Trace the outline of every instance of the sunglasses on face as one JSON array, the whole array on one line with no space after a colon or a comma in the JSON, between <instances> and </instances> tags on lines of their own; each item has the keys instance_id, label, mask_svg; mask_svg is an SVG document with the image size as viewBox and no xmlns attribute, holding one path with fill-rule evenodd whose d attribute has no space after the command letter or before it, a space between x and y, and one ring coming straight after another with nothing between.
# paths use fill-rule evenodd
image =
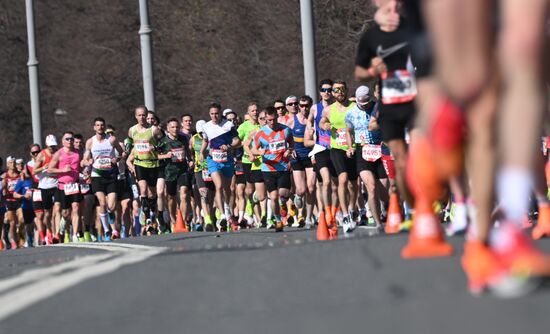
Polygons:
<instances>
[{"instance_id":1,"label":"sunglasses on face","mask_svg":"<svg viewBox=\"0 0 550 334\"><path fill-rule=\"evenodd\" d=\"M286 107L282 106L278 106L280 107L275 107L276 110L282 110Z\"/></svg>"},{"instance_id":2,"label":"sunglasses on face","mask_svg":"<svg viewBox=\"0 0 550 334\"><path fill-rule=\"evenodd\" d=\"M299 107L302 108L308 108L311 107L307 104L300 104Z\"/></svg>"},{"instance_id":3,"label":"sunglasses on face","mask_svg":"<svg viewBox=\"0 0 550 334\"><path fill-rule=\"evenodd\" d=\"M341 94L345 92L345 88L343 87L336 87L332 89L333 93Z\"/></svg>"},{"instance_id":4,"label":"sunglasses on face","mask_svg":"<svg viewBox=\"0 0 550 334\"><path fill-rule=\"evenodd\" d=\"M33 156L38 154L41 152L39 151L32 151L30 152L32 156L33 154Z\"/></svg>"},{"instance_id":5,"label":"sunglasses on face","mask_svg":"<svg viewBox=\"0 0 550 334\"><path fill-rule=\"evenodd\" d=\"M299 105L298 102L293 102L295 103L288 103L287 106L298 106Z\"/></svg>"},{"instance_id":6,"label":"sunglasses on face","mask_svg":"<svg viewBox=\"0 0 550 334\"><path fill-rule=\"evenodd\" d=\"M72 137L67 137L63 139L66 141L74 141L74 138Z\"/></svg>"},{"instance_id":7,"label":"sunglasses on face","mask_svg":"<svg viewBox=\"0 0 550 334\"><path fill-rule=\"evenodd\" d=\"M330 93L332 90L332 88L322 88L321 87L320 92L325 93Z\"/></svg>"}]
</instances>

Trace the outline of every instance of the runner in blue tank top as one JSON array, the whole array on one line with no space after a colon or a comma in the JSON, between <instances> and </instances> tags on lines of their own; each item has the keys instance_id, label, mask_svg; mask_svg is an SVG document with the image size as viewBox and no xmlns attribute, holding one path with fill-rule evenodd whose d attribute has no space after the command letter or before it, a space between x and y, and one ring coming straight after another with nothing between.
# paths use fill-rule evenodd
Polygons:
<instances>
[{"instance_id":1,"label":"runner in blue tank top","mask_svg":"<svg viewBox=\"0 0 550 334\"><path fill-rule=\"evenodd\" d=\"M337 205L337 200L336 193L332 197L331 175L336 176L335 171L330 159L329 149L330 143L331 128L327 118L322 119L323 109L327 106L334 102L332 91L333 80L325 79L319 82L319 93L321 100L311 108L309 117L308 126L315 127L309 131L306 130L306 142L310 135L315 135L315 144L321 146L316 146L313 151L314 164L317 180L317 186L321 191L317 192L318 201L322 206L321 211L325 212L327 223L331 223L332 217L330 208L332 204ZM328 125L327 129L323 129L323 124ZM321 147L325 148L323 151Z\"/></svg>"},{"instance_id":2,"label":"runner in blue tank top","mask_svg":"<svg viewBox=\"0 0 550 334\"><path fill-rule=\"evenodd\" d=\"M305 147L304 142L304 136L308 121L309 113L312 103L312 98L306 95L299 98L299 110L290 121L288 124L292 131L293 138L295 145L296 157L292 161L293 178L295 187L295 193L294 202L298 210L298 219L294 221L294 226L311 228L314 224L312 218L313 207L315 202L315 174L309 153L312 152L310 148ZM306 213L304 218L304 196L306 201Z\"/></svg>"}]
</instances>

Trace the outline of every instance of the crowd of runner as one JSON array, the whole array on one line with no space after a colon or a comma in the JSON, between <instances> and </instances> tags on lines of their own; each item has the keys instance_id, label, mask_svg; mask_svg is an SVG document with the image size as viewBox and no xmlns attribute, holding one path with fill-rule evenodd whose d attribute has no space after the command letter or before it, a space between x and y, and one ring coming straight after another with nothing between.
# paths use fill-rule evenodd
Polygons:
<instances>
[{"instance_id":1,"label":"crowd of runner","mask_svg":"<svg viewBox=\"0 0 550 334\"><path fill-rule=\"evenodd\" d=\"M530 288L531 278L550 276L550 259L536 248L525 230L535 239L550 235L550 208L544 171L548 142L542 131L546 113L544 59L547 0L530 3L507 0L498 8L501 21L497 30L491 23L495 11L481 1L410 1L376 0L375 24L363 34L357 50L355 74L360 86L351 88L344 80L321 80L317 88L321 100L314 102L310 96L290 96L262 105L252 101L241 113L213 103L206 107L210 120L196 120L188 113L178 118L163 119L142 105L134 109L136 124L126 133L120 133L99 116L92 122L94 135L88 139L71 131L45 137L45 147L35 144L29 148L31 161L6 157L6 170L2 173L0 215L3 245L9 249L66 242L109 241L113 239L181 231L236 231L240 229L265 228L279 232L288 227L311 229L325 224L333 238L341 227L344 233L352 233L359 226L378 231L387 226L390 197L399 195L397 231L410 231L410 240L401 253L404 258L447 256L454 251L443 235L466 234L462 263L473 294L488 290L505 295L521 294Z\"/></svg>"}]
</instances>

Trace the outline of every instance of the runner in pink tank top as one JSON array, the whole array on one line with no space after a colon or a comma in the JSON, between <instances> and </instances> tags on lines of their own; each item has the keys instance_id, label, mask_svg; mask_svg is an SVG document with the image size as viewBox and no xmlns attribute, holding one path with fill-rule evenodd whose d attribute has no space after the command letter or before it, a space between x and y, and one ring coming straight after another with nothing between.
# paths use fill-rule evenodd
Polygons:
<instances>
[{"instance_id":1,"label":"runner in pink tank top","mask_svg":"<svg viewBox=\"0 0 550 334\"><path fill-rule=\"evenodd\" d=\"M80 155L74 147L74 134L71 132L64 132L62 139L62 143L63 147L54 154L49 165L48 172L56 175L58 182L58 187L60 194L63 218L68 222L72 221L72 236L73 242L78 242L78 229L80 222L80 204L83 199L80 189L79 180L80 165L81 160Z\"/></svg>"}]
</instances>

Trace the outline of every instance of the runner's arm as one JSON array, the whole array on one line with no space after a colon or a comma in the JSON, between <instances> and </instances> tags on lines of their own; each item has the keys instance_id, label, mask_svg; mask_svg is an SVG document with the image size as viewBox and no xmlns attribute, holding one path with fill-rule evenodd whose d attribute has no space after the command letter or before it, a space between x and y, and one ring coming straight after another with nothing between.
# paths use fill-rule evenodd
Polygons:
<instances>
[{"instance_id":1,"label":"runner's arm","mask_svg":"<svg viewBox=\"0 0 550 334\"><path fill-rule=\"evenodd\" d=\"M255 132L251 132L246 138L243 142L243 148L246 154L250 157L254 156L253 151L252 153L250 145L255 134Z\"/></svg>"},{"instance_id":2,"label":"runner's arm","mask_svg":"<svg viewBox=\"0 0 550 334\"><path fill-rule=\"evenodd\" d=\"M199 158L200 156L200 161L205 161L206 159L206 149L208 145L208 140L207 138L203 138L203 139L200 151Z\"/></svg>"},{"instance_id":3,"label":"runner's arm","mask_svg":"<svg viewBox=\"0 0 550 334\"><path fill-rule=\"evenodd\" d=\"M53 174L57 174L62 173L67 171L57 168L59 161L59 156L60 156L59 152L56 152L52 157L52 158L48 166L48 172ZM70 167L69 168L71 167L67 165L66 167Z\"/></svg>"},{"instance_id":4,"label":"runner's arm","mask_svg":"<svg viewBox=\"0 0 550 334\"><path fill-rule=\"evenodd\" d=\"M254 143L255 143L250 149L253 155L258 156L262 156L264 155L266 150L265 149L261 149L261 144L259 138L259 133L256 133L254 137L255 138Z\"/></svg>"},{"instance_id":5,"label":"runner's arm","mask_svg":"<svg viewBox=\"0 0 550 334\"><path fill-rule=\"evenodd\" d=\"M86 141L86 146L82 161L81 162L81 166L84 167L89 166L93 164L93 160L91 157L91 152L92 140L90 139Z\"/></svg>"},{"instance_id":6,"label":"runner's arm","mask_svg":"<svg viewBox=\"0 0 550 334\"><path fill-rule=\"evenodd\" d=\"M308 121L304 135L304 146L310 148L308 147L313 147L315 144L315 131L309 122Z\"/></svg>"},{"instance_id":7,"label":"runner's arm","mask_svg":"<svg viewBox=\"0 0 550 334\"><path fill-rule=\"evenodd\" d=\"M44 156L42 152L40 152L37 158L37 161L35 167L32 172L33 175L36 175L47 169L48 166L44 164L44 160L45 160Z\"/></svg>"},{"instance_id":8,"label":"runner's arm","mask_svg":"<svg viewBox=\"0 0 550 334\"><path fill-rule=\"evenodd\" d=\"M127 164L128 169L131 173L135 175L135 168L133 163L134 159L134 155L131 152L126 161L126 166Z\"/></svg>"}]
</instances>

